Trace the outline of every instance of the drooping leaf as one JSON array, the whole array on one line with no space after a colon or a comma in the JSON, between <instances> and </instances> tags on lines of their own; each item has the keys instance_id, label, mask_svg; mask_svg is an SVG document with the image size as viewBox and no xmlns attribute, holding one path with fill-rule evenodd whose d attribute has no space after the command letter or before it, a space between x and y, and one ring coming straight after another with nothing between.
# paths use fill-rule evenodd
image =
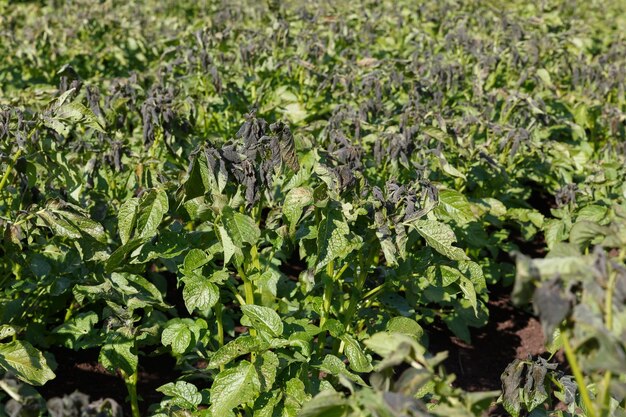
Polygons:
<instances>
[{"instance_id":1,"label":"drooping leaf","mask_svg":"<svg viewBox=\"0 0 626 417\"><path fill-rule=\"evenodd\" d=\"M344 351L349 361L350 368L356 372L363 372L361 373L369 372L373 369L370 361L364 353L360 345L354 338L346 334L342 336L342 340L345 344L345 349Z\"/></svg>"},{"instance_id":2,"label":"drooping leaf","mask_svg":"<svg viewBox=\"0 0 626 417\"><path fill-rule=\"evenodd\" d=\"M167 212L169 208L169 204L167 195L165 191L161 189L152 189L142 196L137 209L138 211L136 226L137 232L137 237L142 238L150 238L154 236L164 216Z\"/></svg>"},{"instance_id":3,"label":"drooping leaf","mask_svg":"<svg viewBox=\"0 0 626 417\"><path fill-rule=\"evenodd\" d=\"M123 203L120 207L118 214L118 227L120 238L122 245L126 244L129 240L132 234L133 229L135 226L137 214L137 210L139 205L139 199L135 198L130 198Z\"/></svg>"},{"instance_id":4,"label":"drooping leaf","mask_svg":"<svg viewBox=\"0 0 626 417\"><path fill-rule=\"evenodd\" d=\"M29 342L18 340L7 343L0 343L0 368L14 374L20 379L25 382L32 385L43 385L48 381L54 379L56 376L47 363L46 359L41 352L34 347Z\"/></svg>"}]
</instances>

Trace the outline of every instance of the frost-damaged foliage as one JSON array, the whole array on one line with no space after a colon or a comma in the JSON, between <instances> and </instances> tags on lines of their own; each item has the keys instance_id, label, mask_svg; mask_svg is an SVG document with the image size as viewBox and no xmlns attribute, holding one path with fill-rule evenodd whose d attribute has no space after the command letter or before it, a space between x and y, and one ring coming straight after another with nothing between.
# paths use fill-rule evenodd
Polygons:
<instances>
[{"instance_id":1,"label":"frost-damaged foliage","mask_svg":"<svg viewBox=\"0 0 626 417\"><path fill-rule=\"evenodd\" d=\"M27 413L45 407L33 388L60 379L52 351L94 349L101 365L127 386L126 414L232 416L480 415L498 393L466 393L456 388L441 366L442 356L428 354L429 329L445 327L469 344L473 329L487 323L489 287L514 284L513 296L519 304L532 303L554 354L562 345L570 368L539 358L517 361L504 371L501 402L512 415L555 413L599 417L624 415L625 379L624 317L625 139L626 11L622 2L415 2L411 1L303 2L159 2L49 2L0 4L0 369L3 391ZM163 400L147 405L137 394L139 372L147 355L173 357L179 376L157 388ZM15 411L4 396L5 414Z\"/></svg>"}]
</instances>

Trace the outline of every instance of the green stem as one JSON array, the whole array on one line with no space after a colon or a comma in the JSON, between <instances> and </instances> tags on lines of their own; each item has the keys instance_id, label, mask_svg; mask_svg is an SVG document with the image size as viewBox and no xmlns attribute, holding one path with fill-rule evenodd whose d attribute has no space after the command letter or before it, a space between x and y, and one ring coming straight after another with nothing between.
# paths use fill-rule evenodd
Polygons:
<instances>
[{"instance_id":1,"label":"green stem","mask_svg":"<svg viewBox=\"0 0 626 417\"><path fill-rule=\"evenodd\" d=\"M361 268L357 277L355 288L357 293L351 297L348 308L344 316L344 327L348 328L351 320L356 312L356 307L357 309L359 303L362 299L361 295L368 273L368 267L370 263L365 260L361 263Z\"/></svg>"},{"instance_id":2,"label":"green stem","mask_svg":"<svg viewBox=\"0 0 626 417\"><path fill-rule=\"evenodd\" d=\"M330 310L332 303L334 280L334 261L330 261L327 265L325 279L323 280L325 284L322 299L322 307L319 327L321 328L324 326L330 315ZM321 331L318 336L318 351L321 355L324 349L326 340L326 331Z\"/></svg>"},{"instance_id":3,"label":"green stem","mask_svg":"<svg viewBox=\"0 0 626 417\"><path fill-rule=\"evenodd\" d=\"M217 327L217 336L219 348L224 347L224 339L223 316L223 305L218 302L215 307L215 315ZM220 365L220 372L224 371L224 365Z\"/></svg>"},{"instance_id":4,"label":"green stem","mask_svg":"<svg viewBox=\"0 0 626 417\"><path fill-rule=\"evenodd\" d=\"M3 189L14 166L21 155L22 154L22 150L23 149L19 148L18 149L9 163L7 167L7 169L2 178L0 181L0 191L1 193Z\"/></svg>"},{"instance_id":5,"label":"green stem","mask_svg":"<svg viewBox=\"0 0 626 417\"><path fill-rule=\"evenodd\" d=\"M139 409L137 391L137 385L138 373L136 369L135 369L132 375L128 376L122 370L122 374L124 378L126 387L129 394L131 405L132 417L141 417Z\"/></svg>"},{"instance_id":6,"label":"green stem","mask_svg":"<svg viewBox=\"0 0 626 417\"><path fill-rule=\"evenodd\" d=\"M380 292L382 291L386 284L384 283L383 283L364 294L362 298L366 303L367 306L371 303L371 299Z\"/></svg>"},{"instance_id":7,"label":"green stem","mask_svg":"<svg viewBox=\"0 0 626 417\"><path fill-rule=\"evenodd\" d=\"M215 314L217 326L217 336L218 342L220 349L224 344L224 339L223 316L223 307L221 303L217 303L215 307Z\"/></svg>"},{"instance_id":8,"label":"green stem","mask_svg":"<svg viewBox=\"0 0 626 417\"><path fill-rule=\"evenodd\" d=\"M613 327L613 297L617 274L613 271L611 271L607 285L605 301L605 323L609 332L611 332ZM606 369L603 379L602 388L601 415L606 417L610 412L610 384L612 376L611 369Z\"/></svg>"},{"instance_id":9,"label":"green stem","mask_svg":"<svg viewBox=\"0 0 626 417\"><path fill-rule=\"evenodd\" d=\"M75 300L73 300L68 308L64 317L64 323L68 321L72 316L74 311L77 306Z\"/></svg>"},{"instance_id":10,"label":"green stem","mask_svg":"<svg viewBox=\"0 0 626 417\"><path fill-rule=\"evenodd\" d=\"M246 297L245 303L251 305L255 305L254 294L254 290L253 283L249 280L244 272L242 267L237 266L238 275L239 274L243 281L244 285L245 299ZM250 327L249 330L250 335L254 337L257 335L256 329ZM253 352L250 353L251 362L254 362L256 358L256 354Z\"/></svg>"},{"instance_id":11,"label":"green stem","mask_svg":"<svg viewBox=\"0 0 626 417\"><path fill-rule=\"evenodd\" d=\"M330 261L327 265L326 273L328 281L325 285L322 300L322 315L320 321L320 328L325 324L329 317L332 300L334 279L333 281L334 269L334 261Z\"/></svg>"},{"instance_id":12,"label":"green stem","mask_svg":"<svg viewBox=\"0 0 626 417\"><path fill-rule=\"evenodd\" d=\"M564 329L561 335L563 342L564 349L566 357L571 368L578 386L583 403L590 417L597 417L597 415L594 404L591 400L588 389L585 383L583 374L569 340L568 332Z\"/></svg>"},{"instance_id":13,"label":"green stem","mask_svg":"<svg viewBox=\"0 0 626 417\"><path fill-rule=\"evenodd\" d=\"M234 296L236 298L240 305L245 305L247 304L244 298L242 297L241 296L238 291L232 283L226 282L226 286L230 289Z\"/></svg>"}]
</instances>

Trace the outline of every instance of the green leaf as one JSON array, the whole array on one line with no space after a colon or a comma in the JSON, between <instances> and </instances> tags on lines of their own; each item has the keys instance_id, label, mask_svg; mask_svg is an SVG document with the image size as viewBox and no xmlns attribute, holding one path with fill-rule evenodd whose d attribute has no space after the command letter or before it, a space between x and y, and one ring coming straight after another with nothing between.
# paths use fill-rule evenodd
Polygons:
<instances>
[{"instance_id":1,"label":"green leaf","mask_svg":"<svg viewBox=\"0 0 626 417\"><path fill-rule=\"evenodd\" d=\"M155 235L162 220L169 208L169 204L167 195L165 191L160 189L151 189L141 197L138 209L137 224L137 237L142 238L150 238Z\"/></svg>"},{"instance_id":2,"label":"green leaf","mask_svg":"<svg viewBox=\"0 0 626 417\"><path fill-rule=\"evenodd\" d=\"M0 340L2 340L6 338L14 336L17 332L16 328L13 326L5 324L1 325L0 326Z\"/></svg>"},{"instance_id":3,"label":"green leaf","mask_svg":"<svg viewBox=\"0 0 626 417\"><path fill-rule=\"evenodd\" d=\"M223 225L234 245L241 248L245 242L252 245L256 243L260 236L260 230L252 218L246 215L235 211L228 206L224 208L222 213Z\"/></svg>"},{"instance_id":4,"label":"green leaf","mask_svg":"<svg viewBox=\"0 0 626 417\"><path fill-rule=\"evenodd\" d=\"M439 198L437 206L434 213L445 218L449 218L455 221L460 225L463 225L476 219L469 202L463 194L455 190L443 189L445 190L440 190L438 194Z\"/></svg>"},{"instance_id":5,"label":"green leaf","mask_svg":"<svg viewBox=\"0 0 626 417\"><path fill-rule=\"evenodd\" d=\"M210 410L213 416L224 416L231 412L234 408L253 400L260 394L261 384L255 368L249 361L242 361L237 367L225 370L219 373L216 377L210 389L211 403Z\"/></svg>"},{"instance_id":6,"label":"green leaf","mask_svg":"<svg viewBox=\"0 0 626 417\"><path fill-rule=\"evenodd\" d=\"M468 300L474 311L477 317L478 315L477 303L476 292L473 283L469 279L464 276L460 276L459 280L457 282L460 288L464 295L466 300Z\"/></svg>"},{"instance_id":7,"label":"green leaf","mask_svg":"<svg viewBox=\"0 0 626 417\"><path fill-rule=\"evenodd\" d=\"M347 416L351 406L341 393L335 391L327 390L321 392L310 401L305 404L299 414L299 417L342 417Z\"/></svg>"},{"instance_id":8,"label":"green leaf","mask_svg":"<svg viewBox=\"0 0 626 417\"><path fill-rule=\"evenodd\" d=\"M424 331L422 327L414 320L410 318L406 317L398 316L400 317L394 317L387 322L386 329L387 331L400 333L412 336L419 339L424 335Z\"/></svg>"},{"instance_id":9,"label":"green leaf","mask_svg":"<svg viewBox=\"0 0 626 417\"><path fill-rule=\"evenodd\" d=\"M261 391L267 392L271 390L275 381L279 364L279 360L277 355L271 351L267 351L262 354L264 355L257 356L254 364L261 383Z\"/></svg>"},{"instance_id":10,"label":"green leaf","mask_svg":"<svg viewBox=\"0 0 626 417\"><path fill-rule=\"evenodd\" d=\"M399 333L378 332L362 342L372 351L384 358L399 350L401 345L405 344L411 347L417 355L422 356L427 350L412 337Z\"/></svg>"},{"instance_id":11,"label":"green leaf","mask_svg":"<svg viewBox=\"0 0 626 417\"><path fill-rule=\"evenodd\" d=\"M316 270L320 270L330 262L336 259L342 259L357 247L356 243L348 239L350 232L349 226L343 217L340 209L333 204L329 204L324 214L324 218L319 225L319 229L317 238L318 258L318 262L316 266Z\"/></svg>"},{"instance_id":12,"label":"green leaf","mask_svg":"<svg viewBox=\"0 0 626 417\"><path fill-rule=\"evenodd\" d=\"M543 83L546 86L550 88L554 88L554 86L552 83L551 78L549 73L546 69L542 68L539 68L536 73L539 78Z\"/></svg>"},{"instance_id":13,"label":"green leaf","mask_svg":"<svg viewBox=\"0 0 626 417\"><path fill-rule=\"evenodd\" d=\"M303 211L303 208L309 205L314 201L313 196L313 190L309 187L299 187L291 189L287 194L283 206L283 212L289 223L289 229L292 236L295 232L297 223Z\"/></svg>"},{"instance_id":14,"label":"green leaf","mask_svg":"<svg viewBox=\"0 0 626 417\"><path fill-rule=\"evenodd\" d=\"M241 247L236 247L234 243L226 230L223 226L218 226L218 229L223 249L224 255L224 264L227 264L233 256L237 253L241 254Z\"/></svg>"},{"instance_id":15,"label":"green leaf","mask_svg":"<svg viewBox=\"0 0 626 417\"><path fill-rule=\"evenodd\" d=\"M107 260L105 267L105 272L109 273L117 268L126 258L130 253L144 244L151 238L146 237L144 238L134 238L130 240L116 249L110 256Z\"/></svg>"},{"instance_id":16,"label":"green leaf","mask_svg":"<svg viewBox=\"0 0 626 417\"><path fill-rule=\"evenodd\" d=\"M352 337L350 335L344 334L341 339L345 344L345 349L344 351L349 361L350 368L356 372L360 372L364 373L369 372L373 369L370 360L366 357L361 348L358 342Z\"/></svg>"},{"instance_id":17,"label":"green leaf","mask_svg":"<svg viewBox=\"0 0 626 417\"><path fill-rule=\"evenodd\" d=\"M175 319L170 321L161 334L161 341L164 346L171 346L172 350L175 355L183 355L189 347L193 339L193 335L188 323L185 322L179 319Z\"/></svg>"},{"instance_id":18,"label":"green leaf","mask_svg":"<svg viewBox=\"0 0 626 417\"><path fill-rule=\"evenodd\" d=\"M136 371L138 364L138 357L135 352L134 344L134 340L117 332L114 332L107 335L106 343L102 346L99 357L99 362L109 371L114 373L117 369L121 369L126 375L130 376Z\"/></svg>"},{"instance_id":19,"label":"green leaf","mask_svg":"<svg viewBox=\"0 0 626 417\"><path fill-rule=\"evenodd\" d=\"M362 378L358 375L351 372L347 369L345 364L342 360L337 357L333 355L326 355L323 360L319 370L321 370L335 376L343 375L352 381L360 385L365 386L366 385Z\"/></svg>"},{"instance_id":20,"label":"green leaf","mask_svg":"<svg viewBox=\"0 0 626 417\"><path fill-rule=\"evenodd\" d=\"M203 266L209 262L212 258L205 251L198 249L191 249L185 257L183 264L183 268L186 273L190 273L195 270Z\"/></svg>"},{"instance_id":21,"label":"green leaf","mask_svg":"<svg viewBox=\"0 0 626 417\"><path fill-rule=\"evenodd\" d=\"M185 275L182 280L185 285L183 289L183 298L186 306L189 313L192 314L195 309L202 311L206 311L214 306L219 299L219 290L217 286L199 274Z\"/></svg>"},{"instance_id":22,"label":"green leaf","mask_svg":"<svg viewBox=\"0 0 626 417\"><path fill-rule=\"evenodd\" d=\"M469 260L469 259L462 249L452 245L456 242L456 237L452 229L446 224L432 220L415 220L409 223L426 241L428 245L440 253L454 260Z\"/></svg>"},{"instance_id":23,"label":"green leaf","mask_svg":"<svg viewBox=\"0 0 626 417\"><path fill-rule=\"evenodd\" d=\"M200 148L192 154L193 159L191 163L191 169L184 184L185 200L193 199L204 195L210 188L209 170L205 153L203 148Z\"/></svg>"},{"instance_id":24,"label":"green leaf","mask_svg":"<svg viewBox=\"0 0 626 417\"><path fill-rule=\"evenodd\" d=\"M59 236L73 239L77 239L81 237L80 230L75 226L70 223L66 220L57 216L53 212L44 209L38 212L37 213L40 218L53 230L53 232Z\"/></svg>"},{"instance_id":25,"label":"green leaf","mask_svg":"<svg viewBox=\"0 0 626 417\"><path fill-rule=\"evenodd\" d=\"M139 205L139 199L135 198L130 198L123 203L120 207L118 213L118 229L121 241L123 245L127 243L131 236L133 229L135 226L137 214L137 210Z\"/></svg>"},{"instance_id":26,"label":"green leaf","mask_svg":"<svg viewBox=\"0 0 626 417\"><path fill-rule=\"evenodd\" d=\"M171 403L184 409L193 409L195 410L202 400L202 394L198 392L198 390L196 386L185 381L177 381L174 383L171 382L156 389L156 391L160 392L167 396L172 397Z\"/></svg>"},{"instance_id":27,"label":"green leaf","mask_svg":"<svg viewBox=\"0 0 626 417\"><path fill-rule=\"evenodd\" d=\"M78 341L83 337L87 335L91 332L98 321L98 317L97 313L91 311L89 312L81 313L72 318L61 325L54 329L54 333L65 337L65 345L69 348L74 349Z\"/></svg>"},{"instance_id":28,"label":"green leaf","mask_svg":"<svg viewBox=\"0 0 626 417\"><path fill-rule=\"evenodd\" d=\"M240 356L256 351L260 350L263 345L263 343L260 338L249 336L240 336L224 345L214 353L208 365L208 368L214 369L227 364L234 359Z\"/></svg>"},{"instance_id":29,"label":"green leaf","mask_svg":"<svg viewBox=\"0 0 626 417\"><path fill-rule=\"evenodd\" d=\"M582 248L586 247L588 245L599 244L609 232L609 228L601 225L596 222L585 220L580 220L575 223L570 230L569 241L577 245Z\"/></svg>"},{"instance_id":30,"label":"green leaf","mask_svg":"<svg viewBox=\"0 0 626 417\"><path fill-rule=\"evenodd\" d=\"M303 404L304 404L310 399L310 395L307 394L304 383L298 378L292 378L287 381L285 391L286 397L284 402L285 406L285 414L289 416L296 416L299 412Z\"/></svg>"},{"instance_id":31,"label":"green leaf","mask_svg":"<svg viewBox=\"0 0 626 417\"><path fill-rule=\"evenodd\" d=\"M0 343L0 368L14 374L21 380L32 385L43 385L48 381L57 377L49 367L45 358L41 352L32 346L29 342L17 340L9 343Z\"/></svg>"},{"instance_id":32,"label":"green leaf","mask_svg":"<svg viewBox=\"0 0 626 417\"><path fill-rule=\"evenodd\" d=\"M106 235L103 226L99 223L87 217L65 210L59 210L53 209L52 211L60 218L64 219L82 234L87 235L102 243L106 243Z\"/></svg>"},{"instance_id":33,"label":"green leaf","mask_svg":"<svg viewBox=\"0 0 626 417\"><path fill-rule=\"evenodd\" d=\"M92 110L86 107L78 101L69 102L64 104L56 110L55 115L56 117L76 122L80 121L87 126L101 133L106 133L98 117L94 114Z\"/></svg>"},{"instance_id":34,"label":"green leaf","mask_svg":"<svg viewBox=\"0 0 626 417\"><path fill-rule=\"evenodd\" d=\"M244 315L249 318L255 328L260 331L268 333L274 337L278 337L282 335L283 331L283 324L279 315L271 308L249 304L241 307Z\"/></svg>"}]
</instances>

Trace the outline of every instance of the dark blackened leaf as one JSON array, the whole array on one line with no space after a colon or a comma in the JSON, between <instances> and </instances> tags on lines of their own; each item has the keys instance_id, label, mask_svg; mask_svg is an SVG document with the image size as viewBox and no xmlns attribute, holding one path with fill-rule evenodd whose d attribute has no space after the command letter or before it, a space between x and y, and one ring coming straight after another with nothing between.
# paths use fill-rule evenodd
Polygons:
<instances>
[{"instance_id":1,"label":"dark blackened leaf","mask_svg":"<svg viewBox=\"0 0 626 417\"><path fill-rule=\"evenodd\" d=\"M225 159L232 164L240 164L242 160L242 156L238 153L236 147L233 143L227 142L221 149L221 156Z\"/></svg>"},{"instance_id":2,"label":"dark blackened leaf","mask_svg":"<svg viewBox=\"0 0 626 417\"><path fill-rule=\"evenodd\" d=\"M185 200L189 200L203 195L208 191L209 183L208 175L209 175L206 162L206 157L202 150L203 149L197 149L191 156L191 160L188 172L188 177L184 185L185 195Z\"/></svg>"},{"instance_id":3,"label":"dark blackened leaf","mask_svg":"<svg viewBox=\"0 0 626 417\"><path fill-rule=\"evenodd\" d=\"M524 387L524 393L525 405L528 412L530 412L543 403L548 399L548 394L546 390L546 382L545 380L548 370L553 370L556 368L556 364L549 364L544 358L538 358L538 360L529 365L527 370L526 381Z\"/></svg>"},{"instance_id":4,"label":"dark blackened leaf","mask_svg":"<svg viewBox=\"0 0 626 417\"><path fill-rule=\"evenodd\" d=\"M564 403L568 406L575 402L576 397L577 387L576 383L571 375L567 375L560 378L559 381L562 384L564 397L563 399Z\"/></svg>"},{"instance_id":5,"label":"dark blackened leaf","mask_svg":"<svg viewBox=\"0 0 626 417\"><path fill-rule=\"evenodd\" d=\"M267 122L262 119L256 118L256 111L252 110L246 117L246 121L239 130L236 135L237 138L243 139L244 143L244 148L247 150L255 147L262 136L263 137L266 133L268 126Z\"/></svg>"},{"instance_id":6,"label":"dark blackened leaf","mask_svg":"<svg viewBox=\"0 0 626 417\"><path fill-rule=\"evenodd\" d=\"M282 161L294 171L299 171L299 164L295 148L295 142L292 133L287 125L281 122L277 122L270 126L271 131L279 138L280 154Z\"/></svg>"},{"instance_id":7,"label":"dark blackened leaf","mask_svg":"<svg viewBox=\"0 0 626 417\"><path fill-rule=\"evenodd\" d=\"M551 338L555 329L567 316L571 310L573 303L573 296L564 289L560 278L555 278L543 282L535 290L533 298L533 303L535 311L539 316L543 329L546 338Z\"/></svg>"},{"instance_id":8,"label":"dark blackened leaf","mask_svg":"<svg viewBox=\"0 0 626 417\"><path fill-rule=\"evenodd\" d=\"M250 206L254 204L260 197L260 189L257 185L256 173L253 166L251 162L247 160L244 160L241 165L242 176L241 177L242 181L241 182L244 186L246 190L245 195L247 204Z\"/></svg>"},{"instance_id":9,"label":"dark blackened leaf","mask_svg":"<svg viewBox=\"0 0 626 417\"><path fill-rule=\"evenodd\" d=\"M520 395L520 389L522 382L522 375L525 367L525 363L518 359L516 359L507 366L501 377L503 393L501 397L502 403L506 411L514 417L519 417L522 407Z\"/></svg>"}]
</instances>

